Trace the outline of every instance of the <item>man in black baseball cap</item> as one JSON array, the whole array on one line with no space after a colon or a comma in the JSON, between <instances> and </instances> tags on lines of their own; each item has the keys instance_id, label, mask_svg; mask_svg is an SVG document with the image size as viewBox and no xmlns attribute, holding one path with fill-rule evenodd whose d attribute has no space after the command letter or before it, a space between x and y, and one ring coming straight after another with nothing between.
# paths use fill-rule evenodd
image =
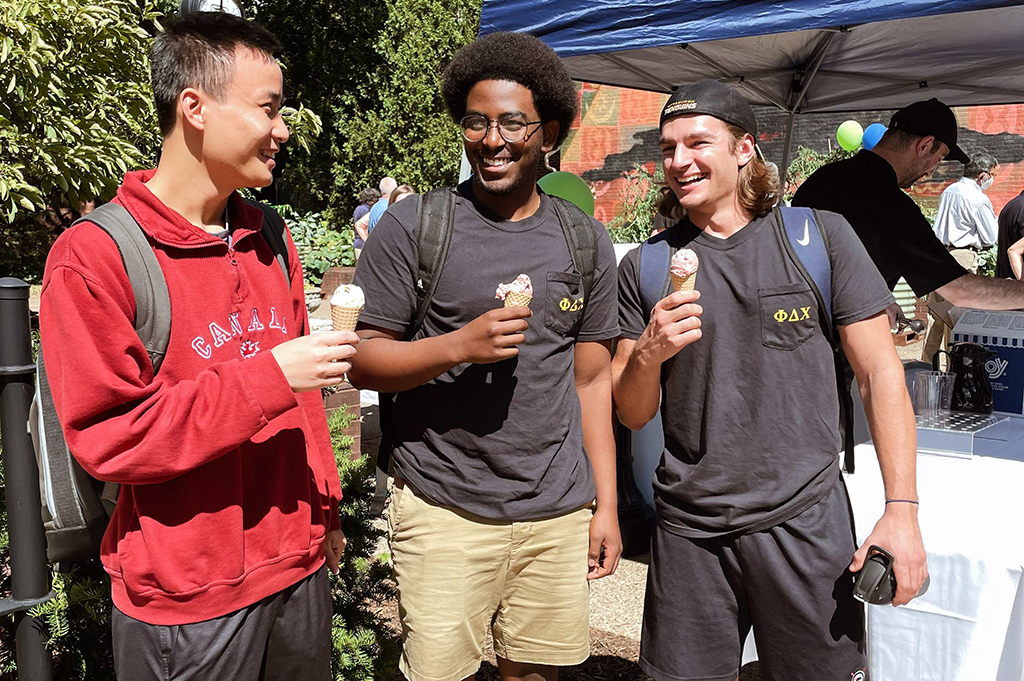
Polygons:
<instances>
[{"instance_id":1,"label":"man in black baseball cap","mask_svg":"<svg viewBox=\"0 0 1024 681\"><path fill-rule=\"evenodd\" d=\"M943 160L956 161L966 164L971 160L957 145L957 137L958 125L954 114L951 109L936 98L914 103L900 110L892 116L888 130L899 131L922 137L931 136L947 146L948 152Z\"/></svg>"},{"instance_id":2,"label":"man in black baseball cap","mask_svg":"<svg viewBox=\"0 0 1024 681\"><path fill-rule=\"evenodd\" d=\"M933 232L933 227L910 196L902 190L931 174L942 160L954 160L966 164L970 159L957 145L957 124L954 112L936 98L910 104L893 115L886 133L871 151L862 150L853 157L824 166L808 177L793 197L793 206L805 206L840 213L851 224L891 290L902 276L918 297L930 296L930 307L940 320L950 321L946 314L951 306L996 310L1024 308L1024 282L997 280L973 274L959 263Z\"/></svg>"},{"instance_id":3,"label":"man in black baseball cap","mask_svg":"<svg viewBox=\"0 0 1024 681\"><path fill-rule=\"evenodd\" d=\"M732 681L738 675L744 638L752 626L761 652L761 674L766 681L802 681L861 678L865 666L863 608L852 596L851 570L860 570L869 544L881 545L898 556L900 592L895 602L904 604L916 593L928 570L913 505L916 495L913 413L884 311L893 299L851 227L839 215L779 208L778 174L756 155L757 121L740 93L713 80L677 88L662 112L659 144L668 188L661 210L677 217L673 225L624 256L619 267L619 325L622 330L613 364L613 394L619 420L632 429L642 428L661 409L665 446L654 483L657 514L645 602L640 665L655 681ZM855 542L847 495L839 473L839 397L832 347L825 329L834 326L870 399L866 399L887 489L893 500L860 551ZM828 290L808 277L798 247L829 261L831 272ZM685 276L697 265L694 290L668 291L668 275ZM790 241L783 222L800 226L800 236Z\"/></svg>"}]
</instances>

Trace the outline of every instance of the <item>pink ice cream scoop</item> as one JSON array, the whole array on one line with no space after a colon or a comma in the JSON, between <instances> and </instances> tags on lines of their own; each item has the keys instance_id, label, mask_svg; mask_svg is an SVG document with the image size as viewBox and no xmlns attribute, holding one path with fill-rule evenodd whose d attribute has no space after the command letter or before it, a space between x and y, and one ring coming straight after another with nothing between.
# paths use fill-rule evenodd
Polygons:
<instances>
[{"instance_id":1,"label":"pink ice cream scoop","mask_svg":"<svg viewBox=\"0 0 1024 681\"><path fill-rule=\"evenodd\" d=\"M670 267L671 274L683 278L690 276L697 271L699 264L697 255L693 250L684 248L677 251L671 260Z\"/></svg>"},{"instance_id":2,"label":"pink ice cream scoop","mask_svg":"<svg viewBox=\"0 0 1024 681\"><path fill-rule=\"evenodd\" d=\"M695 286L695 278L698 268L698 258L696 254L693 250L684 248L677 251L671 259L670 269L672 288L675 292L683 290L693 290Z\"/></svg>"},{"instance_id":3,"label":"pink ice cream scoop","mask_svg":"<svg viewBox=\"0 0 1024 681\"><path fill-rule=\"evenodd\" d=\"M513 282L506 284L503 283L498 285L495 295L497 299L504 301L506 307L521 306L528 307L533 295L533 289L531 280L529 276L525 274L520 274Z\"/></svg>"}]
</instances>

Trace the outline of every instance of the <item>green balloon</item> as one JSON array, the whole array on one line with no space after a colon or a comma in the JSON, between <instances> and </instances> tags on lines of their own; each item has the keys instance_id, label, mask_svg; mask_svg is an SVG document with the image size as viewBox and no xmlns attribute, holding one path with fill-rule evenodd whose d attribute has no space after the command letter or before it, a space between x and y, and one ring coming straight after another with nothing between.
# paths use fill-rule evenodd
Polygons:
<instances>
[{"instance_id":1,"label":"green balloon","mask_svg":"<svg viewBox=\"0 0 1024 681\"><path fill-rule=\"evenodd\" d=\"M556 171L543 176L538 182L538 186L547 194L565 199L574 204L590 216L594 216L595 204L594 198L589 187L583 179L572 173L561 171Z\"/></svg>"},{"instance_id":2,"label":"green balloon","mask_svg":"<svg viewBox=\"0 0 1024 681\"><path fill-rule=\"evenodd\" d=\"M853 120L848 120L840 125L837 132L837 141L842 148L848 151L854 151L860 146L863 138L863 128L859 123Z\"/></svg>"}]
</instances>

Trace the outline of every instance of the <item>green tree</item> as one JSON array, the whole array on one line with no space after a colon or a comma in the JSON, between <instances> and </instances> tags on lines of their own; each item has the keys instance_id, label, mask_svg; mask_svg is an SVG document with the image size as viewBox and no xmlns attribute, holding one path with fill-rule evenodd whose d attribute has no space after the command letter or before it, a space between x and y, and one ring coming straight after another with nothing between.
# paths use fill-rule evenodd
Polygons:
<instances>
[{"instance_id":1,"label":"green tree","mask_svg":"<svg viewBox=\"0 0 1024 681\"><path fill-rule=\"evenodd\" d=\"M178 3L167 0L19 0L0 4L0 238L5 245L0 251L0 272L37 282L41 277L45 255L56 233L68 224L80 201L111 199L126 170L153 165L160 142L150 84L148 51L151 39L143 25L158 31L161 14ZM293 146L308 149L312 138L320 132L320 119L311 111L301 107L284 111L293 131Z\"/></svg>"},{"instance_id":2,"label":"green tree","mask_svg":"<svg viewBox=\"0 0 1024 681\"><path fill-rule=\"evenodd\" d=\"M284 178L291 192L292 204L303 210L326 210L333 224L347 226L359 189L375 185L385 173L422 191L457 182L461 149L459 130L449 118L441 98L440 73L458 50L477 35L481 0L390 0L382 5L349 0L263 0L256 6L256 18L278 35L286 46L287 84L306 105L321 113L327 134L318 139L309 157L289 160ZM310 35L309 26L317 26L316 34Z\"/></svg>"}]
</instances>

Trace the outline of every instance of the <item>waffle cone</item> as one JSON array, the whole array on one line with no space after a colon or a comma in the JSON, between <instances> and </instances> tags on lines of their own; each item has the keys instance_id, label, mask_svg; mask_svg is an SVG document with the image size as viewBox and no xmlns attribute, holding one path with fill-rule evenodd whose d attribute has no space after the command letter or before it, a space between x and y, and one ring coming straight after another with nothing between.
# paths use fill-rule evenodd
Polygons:
<instances>
[{"instance_id":1,"label":"waffle cone","mask_svg":"<svg viewBox=\"0 0 1024 681\"><path fill-rule=\"evenodd\" d=\"M342 307L331 305L331 314L333 325L333 329L337 331L354 331L362 308Z\"/></svg>"},{"instance_id":2,"label":"waffle cone","mask_svg":"<svg viewBox=\"0 0 1024 681\"><path fill-rule=\"evenodd\" d=\"M529 307L532 297L523 293L508 292L504 300L504 307L514 307L516 306Z\"/></svg>"},{"instance_id":3,"label":"waffle cone","mask_svg":"<svg viewBox=\"0 0 1024 681\"><path fill-rule=\"evenodd\" d=\"M674 274L671 275L671 283L673 292L684 291L689 291L694 289L695 285L696 272L695 272L687 277L680 277Z\"/></svg>"}]
</instances>

